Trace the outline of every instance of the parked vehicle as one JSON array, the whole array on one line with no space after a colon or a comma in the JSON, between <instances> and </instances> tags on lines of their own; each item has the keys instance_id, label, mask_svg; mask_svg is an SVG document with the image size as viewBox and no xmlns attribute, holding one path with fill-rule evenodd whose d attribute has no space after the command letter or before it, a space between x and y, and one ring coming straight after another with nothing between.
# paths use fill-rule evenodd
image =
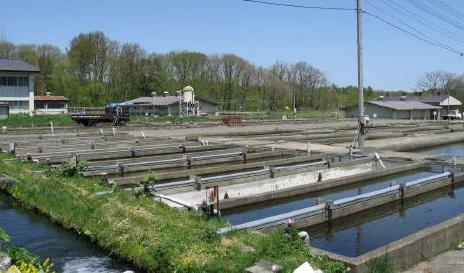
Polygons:
<instances>
[{"instance_id":1,"label":"parked vehicle","mask_svg":"<svg viewBox=\"0 0 464 273\"><path fill-rule=\"evenodd\" d=\"M89 108L85 107L81 108L77 108L72 112L70 114L74 122L82 124L85 126L92 126L98 123L112 123L113 126L118 126L125 123L125 122L129 121L129 108L126 106L110 106L103 108Z\"/></svg>"},{"instance_id":2,"label":"parked vehicle","mask_svg":"<svg viewBox=\"0 0 464 273\"><path fill-rule=\"evenodd\" d=\"M459 110L455 109L457 110L450 110L447 114L442 116L442 117L444 120L448 120L449 118L449 120L462 119L462 114Z\"/></svg>"}]
</instances>

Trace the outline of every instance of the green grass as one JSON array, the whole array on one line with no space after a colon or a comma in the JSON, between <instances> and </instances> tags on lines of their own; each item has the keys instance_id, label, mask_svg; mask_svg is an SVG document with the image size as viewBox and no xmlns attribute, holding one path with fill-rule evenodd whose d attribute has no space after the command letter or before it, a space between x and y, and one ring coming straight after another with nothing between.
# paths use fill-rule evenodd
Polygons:
<instances>
[{"instance_id":1,"label":"green grass","mask_svg":"<svg viewBox=\"0 0 464 273\"><path fill-rule=\"evenodd\" d=\"M79 177L62 177L55 174L45 178L34 176L33 171L45 168L45 166L34 165L16 160L4 161L9 155L0 155L0 172L13 176L22 181L8 189L9 193L26 206L38 209L55 221L88 236L92 241L150 272L244 272L247 267L251 266L260 259L266 259L284 266L285 272L289 272L305 261L309 261L321 268L327 273L346 272L345 266L338 262L333 262L324 257L313 257L299 238L286 236L281 230L266 235L245 231L232 233L225 237L216 236L216 230L220 227L227 226L225 222L215 218L209 218L199 213L183 211L171 208L150 198L139 197L129 192L116 190L111 194L96 197L95 192L107 191L108 187L95 180L90 180Z\"/></svg>"},{"instance_id":2,"label":"green grass","mask_svg":"<svg viewBox=\"0 0 464 273\"><path fill-rule=\"evenodd\" d=\"M375 259L370 263L369 267L370 273L393 273L395 272L393 266L393 265L388 255L385 255L385 256Z\"/></svg>"},{"instance_id":3,"label":"green grass","mask_svg":"<svg viewBox=\"0 0 464 273\"><path fill-rule=\"evenodd\" d=\"M38 115L32 116L25 114L11 114L8 119L4 120L0 120L0 125L3 126L43 126L50 126L50 121L52 121L54 126L61 125L68 125L74 123L69 115L62 114L52 115Z\"/></svg>"}]
</instances>

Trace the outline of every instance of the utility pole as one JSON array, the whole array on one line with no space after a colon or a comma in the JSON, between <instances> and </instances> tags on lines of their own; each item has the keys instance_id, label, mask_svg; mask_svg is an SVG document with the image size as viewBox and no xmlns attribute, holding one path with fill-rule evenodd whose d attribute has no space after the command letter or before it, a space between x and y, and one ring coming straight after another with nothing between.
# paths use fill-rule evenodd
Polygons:
<instances>
[{"instance_id":1,"label":"utility pole","mask_svg":"<svg viewBox=\"0 0 464 273\"><path fill-rule=\"evenodd\" d=\"M363 68L362 45L362 0L357 0L357 46L358 68L358 115L359 113L358 120L358 148L363 150L364 146L364 133L365 128L364 119L364 107L363 84Z\"/></svg>"}]
</instances>

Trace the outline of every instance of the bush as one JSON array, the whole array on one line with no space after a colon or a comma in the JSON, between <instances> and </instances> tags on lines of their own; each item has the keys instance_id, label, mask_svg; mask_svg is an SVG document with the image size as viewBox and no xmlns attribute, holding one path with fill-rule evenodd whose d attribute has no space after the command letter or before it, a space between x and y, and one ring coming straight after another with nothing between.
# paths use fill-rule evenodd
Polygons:
<instances>
[{"instance_id":1,"label":"bush","mask_svg":"<svg viewBox=\"0 0 464 273\"><path fill-rule=\"evenodd\" d=\"M17 265L23 263L31 264L35 265L39 263L39 256L35 255L31 253L26 249L20 247L12 246L8 248L6 253L11 259L12 264L16 264Z\"/></svg>"},{"instance_id":2,"label":"bush","mask_svg":"<svg viewBox=\"0 0 464 273\"><path fill-rule=\"evenodd\" d=\"M18 265L14 265L9 268L7 272L16 273L54 273L53 268L53 264L48 258L41 264L36 264L38 265L23 262Z\"/></svg>"},{"instance_id":3,"label":"bush","mask_svg":"<svg viewBox=\"0 0 464 273\"><path fill-rule=\"evenodd\" d=\"M155 184L156 182L156 173L154 172L149 172L146 176L145 174L144 181L143 179L142 184Z\"/></svg>"},{"instance_id":4,"label":"bush","mask_svg":"<svg viewBox=\"0 0 464 273\"><path fill-rule=\"evenodd\" d=\"M57 174L61 176L70 177L75 176L82 173L87 168L88 164L88 162L84 161L77 161L77 163L72 162L72 159L68 161L62 162L56 169Z\"/></svg>"}]
</instances>

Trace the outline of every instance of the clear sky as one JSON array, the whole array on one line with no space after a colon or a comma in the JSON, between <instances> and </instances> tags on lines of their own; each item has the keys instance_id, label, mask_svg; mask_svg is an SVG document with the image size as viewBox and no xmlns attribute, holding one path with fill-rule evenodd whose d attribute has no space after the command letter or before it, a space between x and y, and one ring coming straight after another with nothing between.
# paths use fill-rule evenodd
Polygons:
<instances>
[{"instance_id":1,"label":"clear sky","mask_svg":"<svg viewBox=\"0 0 464 273\"><path fill-rule=\"evenodd\" d=\"M112 39L122 42L137 42L149 52L168 52L174 50L195 50L207 53L234 53L258 65L269 65L278 60L288 62L306 61L324 71L331 82L340 85L356 85L356 24L354 11L329 11L300 9L260 5L235 0L58 0L2 1L2 15L0 19L0 29L13 43L49 43L66 49L72 37L81 32L100 30ZM445 70L463 74L464 57L436 48L396 30L372 18L364 17L365 84L383 89L392 90L413 88L417 78L426 71ZM355 0L275 0L275 2L355 8ZM464 44L453 41L416 22L415 26L427 34L464 51ZM457 10L464 12L464 0L442 0ZM464 30L442 23L443 29L464 37ZM365 10L381 15L393 22L398 23L380 11L364 2ZM383 0L367 0L373 4L381 7ZM388 12L409 21L403 14L390 11ZM403 5L407 0L392 0ZM424 3L436 0L415 0ZM441 21L431 18L437 25Z\"/></svg>"}]
</instances>

